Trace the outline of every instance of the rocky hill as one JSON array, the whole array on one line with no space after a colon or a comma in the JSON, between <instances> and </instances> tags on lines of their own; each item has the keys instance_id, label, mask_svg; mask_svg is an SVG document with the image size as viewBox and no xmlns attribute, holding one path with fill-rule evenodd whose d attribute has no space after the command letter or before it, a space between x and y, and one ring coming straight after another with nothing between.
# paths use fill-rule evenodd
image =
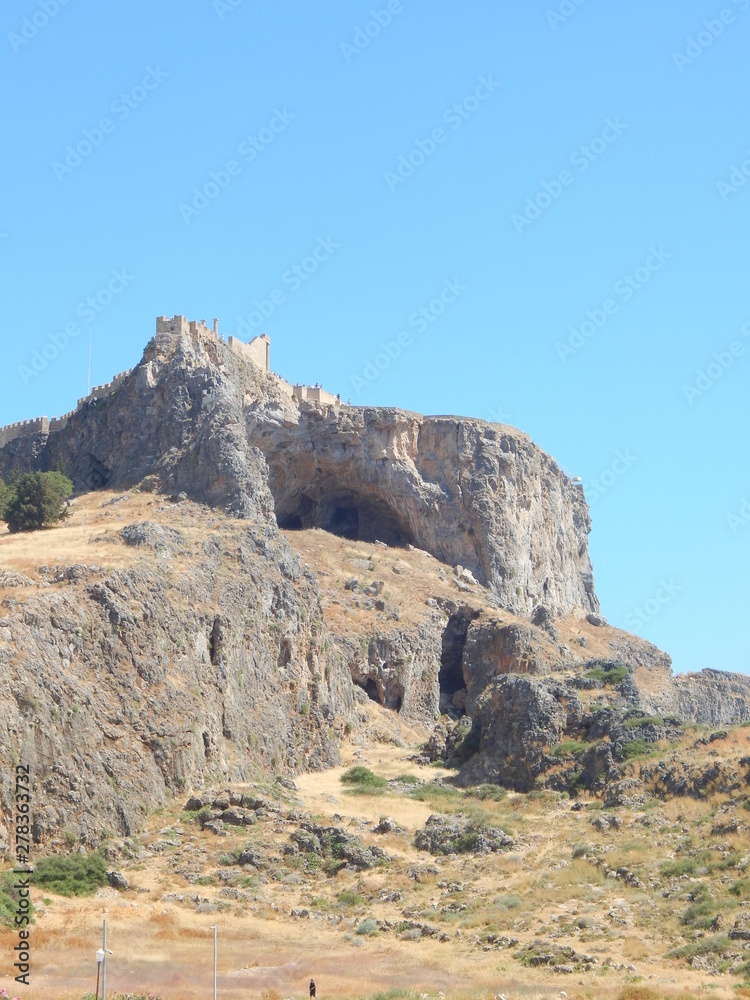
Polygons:
<instances>
[{"instance_id":1,"label":"rocky hill","mask_svg":"<svg viewBox=\"0 0 750 1000\"><path fill-rule=\"evenodd\" d=\"M321 527L356 539L415 544L449 565L461 564L492 589L504 607L527 615L540 602L558 615L578 606L594 611L598 609L587 545L590 517L581 489L522 432L476 420L454 417L424 417L403 410L320 404L292 399L282 380L248 362L204 328L185 334L158 333L149 344L139 365L106 397L90 400L55 433L19 438L0 450L0 474L14 467L53 468L60 455L78 490L128 488L146 482L163 493L179 492L267 527Z\"/></svg>"},{"instance_id":2,"label":"rocky hill","mask_svg":"<svg viewBox=\"0 0 750 1000\"><path fill-rule=\"evenodd\" d=\"M633 749L674 740L680 719L721 725L745 721L750 714L749 679L714 671L674 679L669 657L645 641L610 627L599 614L587 548L589 517L583 493L526 435L507 427L456 417L425 417L402 410L352 407L294 399L281 379L247 361L206 330L155 336L138 366L103 399L91 398L56 432L17 437L0 450L0 470L54 467L61 457L79 492L65 526L28 537L0 534L0 749L5 760L28 760L35 774L35 842L46 847L99 843L106 831L129 835L150 810L176 792L271 774L291 775L333 765L342 735L362 726L357 703L371 701L428 732L443 715L424 752L424 759L458 763L461 785L492 781L524 792L541 785L574 793L585 787L604 799L639 795L627 785ZM2 808L10 807L10 769L2 777Z\"/></svg>"}]
</instances>

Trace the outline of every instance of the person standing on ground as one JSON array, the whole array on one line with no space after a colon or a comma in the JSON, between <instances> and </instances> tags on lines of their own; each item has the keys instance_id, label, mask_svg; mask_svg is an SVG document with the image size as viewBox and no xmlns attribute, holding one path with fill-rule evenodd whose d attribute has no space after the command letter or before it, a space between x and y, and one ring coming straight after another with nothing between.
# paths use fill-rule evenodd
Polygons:
<instances>
[{"instance_id":1,"label":"person standing on ground","mask_svg":"<svg viewBox=\"0 0 750 1000\"><path fill-rule=\"evenodd\" d=\"M316 998L316 985L314 979L311 979L309 986L309 994L310 998Z\"/></svg>"}]
</instances>

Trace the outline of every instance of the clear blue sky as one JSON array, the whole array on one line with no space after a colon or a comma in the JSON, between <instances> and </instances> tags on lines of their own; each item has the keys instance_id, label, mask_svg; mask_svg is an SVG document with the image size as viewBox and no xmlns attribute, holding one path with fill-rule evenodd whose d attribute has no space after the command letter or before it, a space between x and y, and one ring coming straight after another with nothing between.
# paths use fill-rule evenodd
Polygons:
<instances>
[{"instance_id":1,"label":"clear blue sky","mask_svg":"<svg viewBox=\"0 0 750 1000\"><path fill-rule=\"evenodd\" d=\"M596 0L452 3L235 0L114 4L26 0L2 9L3 174L0 237L5 332L0 423L70 410L87 387L89 297L95 298L93 384L137 363L159 313L220 320L223 332L267 332L272 338L272 368L293 380L318 381L356 402L504 420L523 429L584 484L592 505L591 550L602 610L615 625L633 628L672 654L677 671L710 667L750 672L747 614L750 513L748 398L750 324L750 113L747 100L750 0L687 0L615 5ZM39 373L28 374L33 358L64 331L67 323L79 331ZM390 360L380 352L403 332L401 355ZM257 301L269 315L252 316Z\"/></svg>"}]
</instances>

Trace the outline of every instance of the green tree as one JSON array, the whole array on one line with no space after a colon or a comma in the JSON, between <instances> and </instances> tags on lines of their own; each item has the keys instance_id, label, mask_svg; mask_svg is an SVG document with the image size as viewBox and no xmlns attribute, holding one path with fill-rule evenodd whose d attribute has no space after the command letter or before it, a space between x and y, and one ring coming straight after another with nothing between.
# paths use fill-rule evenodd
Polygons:
<instances>
[{"instance_id":1,"label":"green tree","mask_svg":"<svg viewBox=\"0 0 750 1000\"><path fill-rule=\"evenodd\" d=\"M13 494L12 490L3 479L0 479L0 520L6 520L6 510L9 503L12 498Z\"/></svg>"},{"instance_id":2,"label":"green tree","mask_svg":"<svg viewBox=\"0 0 750 1000\"><path fill-rule=\"evenodd\" d=\"M69 510L65 502L73 491L73 483L58 471L47 473L32 473L21 476L6 507L5 514L10 532L30 531L37 530L57 523L69 516Z\"/></svg>"}]
</instances>

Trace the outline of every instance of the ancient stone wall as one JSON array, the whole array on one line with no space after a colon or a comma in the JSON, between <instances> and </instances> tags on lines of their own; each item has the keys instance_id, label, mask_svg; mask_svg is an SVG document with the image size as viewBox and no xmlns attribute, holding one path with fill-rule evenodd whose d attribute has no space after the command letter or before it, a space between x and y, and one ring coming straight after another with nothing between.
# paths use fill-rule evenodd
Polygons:
<instances>
[{"instance_id":1,"label":"ancient stone wall","mask_svg":"<svg viewBox=\"0 0 750 1000\"><path fill-rule=\"evenodd\" d=\"M229 348L241 355L246 359L251 361L264 371L270 371L270 339L266 333L252 339L247 344L234 337L229 336L228 340Z\"/></svg>"}]
</instances>

